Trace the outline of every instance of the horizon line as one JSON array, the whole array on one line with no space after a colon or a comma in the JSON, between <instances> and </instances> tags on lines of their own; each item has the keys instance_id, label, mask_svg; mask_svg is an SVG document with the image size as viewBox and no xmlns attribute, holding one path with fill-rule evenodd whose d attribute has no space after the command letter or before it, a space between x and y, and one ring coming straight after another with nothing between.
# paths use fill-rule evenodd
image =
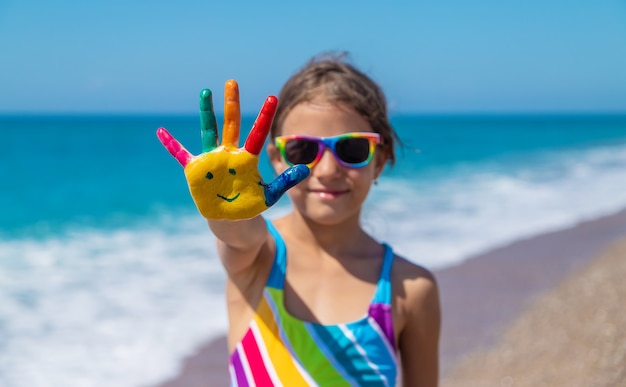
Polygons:
<instances>
[{"instance_id":1,"label":"horizon line","mask_svg":"<svg viewBox=\"0 0 626 387\"><path fill-rule=\"evenodd\" d=\"M389 119L411 116L437 117L448 116L452 117L483 116L626 116L626 109L624 110L507 110L486 110L482 111L464 110L410 111L404 111L388 112ZM115 111L102 111L104 112L93 111L0 111L0 117L18 117L23 118L30 117L34 118L59 117L134 117L138 118L143 117L188 117L199 116L199 112L145 112L137 111L133 112ZM242 112L240 116L248 118L257 116L259 112ZM216 112L216 117L223 117L223 111Z\"/></svg>"}]
</instances>

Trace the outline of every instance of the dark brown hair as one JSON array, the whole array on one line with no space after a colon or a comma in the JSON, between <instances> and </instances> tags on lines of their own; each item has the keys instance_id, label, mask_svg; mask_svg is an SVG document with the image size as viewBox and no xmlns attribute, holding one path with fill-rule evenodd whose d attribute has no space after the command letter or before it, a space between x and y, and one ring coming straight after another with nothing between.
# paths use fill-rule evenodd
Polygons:
<instances>
[{"instance_id":1,"label":"dark brown hair","mask_svg":"<svg viewBox=\"0 0 626 387\"><path fill-rule=\"evenodd\" d=\"M335 54L331 53L324 53L311 59L306 65L290 77L281 90L278 97L279 104L272 124L271 133L272 139L280 134L282 125L286 117L295 106L304 102L311 102L321 99L328 102L341 104L353 109L367 121L375 132L381 135L381 145L391 165L395 164L395 144L400 142L388 119L386 98L381 88L369 77L347 61L348 57L346 53Z\"/></svg>"}]
</instances>

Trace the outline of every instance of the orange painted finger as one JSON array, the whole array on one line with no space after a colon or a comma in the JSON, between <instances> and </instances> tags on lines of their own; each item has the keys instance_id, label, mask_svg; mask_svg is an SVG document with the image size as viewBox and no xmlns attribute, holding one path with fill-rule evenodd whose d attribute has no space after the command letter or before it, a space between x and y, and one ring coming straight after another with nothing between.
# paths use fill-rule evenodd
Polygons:
<instances>
[{"instance_id":1,"label":"orange painted finger","mask_svg":"<svg viewBox=\"0 0 626 387\"><path fill-rule=\"evenodd\" d=\"M222 145L233 146L238 147L240 132L241 119L240 108L240 101L238 85L235 80L228 80L225 84L224 93L224 121L222 139Z\"/></svg>"}]
</instances>

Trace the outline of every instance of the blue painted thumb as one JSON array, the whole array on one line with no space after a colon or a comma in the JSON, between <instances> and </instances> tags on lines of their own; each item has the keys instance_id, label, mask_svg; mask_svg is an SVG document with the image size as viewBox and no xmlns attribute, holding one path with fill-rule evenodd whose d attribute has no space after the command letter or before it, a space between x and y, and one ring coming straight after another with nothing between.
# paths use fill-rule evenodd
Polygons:
<instances>
[{"instance_id":1,"label":"blue painted thumb","mask_svg":"<svg viewBox=\"0 0 626 387\"><path fill-rule=\"evenodd\" d=\"M275 179L270 184L265 186L265 202L268 207L270 207L275 204L286 191L308 177L310 173L310 169L306 165L300 164L299 165L295 165L289 168Z\"/></svg>"}]
</instances>

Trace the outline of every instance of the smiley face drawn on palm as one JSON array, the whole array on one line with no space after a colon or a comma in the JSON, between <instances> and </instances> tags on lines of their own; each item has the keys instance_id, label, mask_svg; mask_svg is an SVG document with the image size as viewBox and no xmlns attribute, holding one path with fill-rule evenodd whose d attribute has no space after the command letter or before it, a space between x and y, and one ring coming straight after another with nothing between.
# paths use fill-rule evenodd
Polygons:
<instances>
[{"instance_id":1,"label":"smiley face drawn on palm","mask_svg":"<svg viewBox=\"0 0 626 387\"><path fill-rule=\"evenodd\" d=\"M303 165L297 165L288 169L269 184L264 183L258 170L259 155L270 129L277 105L277 98L272 96L267 98L242 148L238 148L241 118L238 85L234 80L228 80L225 85L224 123L222 144L218 145L217 124L213 108L211 90L203 89L200 96L200 106L202 153L195 156L188 151L164 128L157 129L157 137L170 153L183 167L191 195L201 214L208 219L225 219L232 220L252 218L276 203L287 190L306 178L310 173L309 168Z\"/></svg>"}]
</instances>

